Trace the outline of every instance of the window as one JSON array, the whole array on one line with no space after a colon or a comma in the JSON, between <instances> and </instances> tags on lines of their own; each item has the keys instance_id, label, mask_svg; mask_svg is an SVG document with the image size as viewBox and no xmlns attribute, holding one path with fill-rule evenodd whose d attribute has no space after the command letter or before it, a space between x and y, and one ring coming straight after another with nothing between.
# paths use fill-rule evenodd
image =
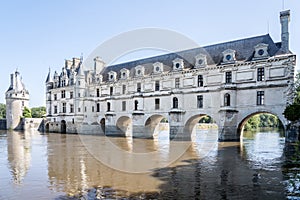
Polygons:
<instances>
[{"instance_id":1,"label":"window","mask_svg":"<svg viewBox=\"0 0 300 200\"><path fill-rule=\"evenodd\" d=\"M74 105L72 104L70 104L70 113L73 113L74 111Z\"/></svg>"},{"instance_id":2,"label":"window","mask_svg":"<svg viewBox=\"0 0 300 200\"><path fill-rule=\"evenodd\" d=\"M73 99L73 92L70 92L70 99Z\"/></svg>"},{"instance_id":3,"label":"window","mask_svg":"<svg viewBox=\"0 0 300 200\"><path fill-rule=\"evenodd\" d=\"M54 114L57 114L57 106L54 106Z\"/></svg>"},{"instance_id":4,"label":"window","mask_svg":"<svg viewBox=\"0 0 300 200\"><path fill-rule=\"evenodd\" d=\"M87 112L87 107L84 107L84 111Z\"/></svg>"},{"instance_id":5,"label":"window","mask_svg":"<svg viewBox=\"0 0 300 200\"><path fill-rule=\"evenodd\" d=\"M61 98L65 98L65 90L62 90L61 93Z\"/></svg>"},{"instance_id":6,"label":"window","mask_svg":"<svg viewBox=\"0 0 300 200\"><path fill-rule=\"evenodd\" d=\"M57 100L57 94L54 94L54 100Z\"/></svg>"},{"instance_id":7,"label":"window","mask_svg":"<svg viewBox=\"0 0 300 200\"><path fill-rule=\"evenodd\" d=\"M198 95L197 98L197 108L203 108L203 95Z\"/></svg>"},{"instance_id":8,"label":"window","mask_svg":"<svg viewBox=\"0 0 300 200\"><path fill-rule=\"evenodd\" d=\"M126 111L126 101L122 101L122 111Z\"/></svg>"},{"instance_id":9,"label":"window","mask_svg":"<svg viewBox=\"0 0 300 200\"><path fill-rule=\"evenodd\" d=\"M25 104L23 100L22 102L22 106L23 108Z\"/></svg>"},{"instance_id":10,"label":"window","mask_svg":"<svg viewBox=\"0 0 300 200\"><path fill-rule=\"evenodd\" d=\"M78 85L80 86L80 81L78 81Z\"/></svg>"},{"instance_id":11,"label":"window","mask_svg":"<svg viewBox=\"0 0 300 200\"><path fill-rule=\"evenodd\" d=\"M72 120L72 124L76 123L75 122L74 117Z\"/></svg>"},{"instance_id":12,"label":"window","mask_svg":"<svg viewBox=\"0 0 300 200\"><path fill-rule=\"evenodd\" d=\"M62 103L62 113L66 113L66 103Z\"/></svg>"},{"instance_id":13,"label":"window","mask_svg":"<svg viewBox=\"0 0 300 200\"><path fill-rule=\"evenodd\" d=\"M110 95L113 95L113 87L110 87Z\"/></svg>"},{"instance_id":14,"label":"window","mask_svg":"<svg viewBox=\"0 0 300 200\"><path fill-rule=\"evenodd\" d=\"M180 79L179 78L175 78L175 88L179 88L180 84Z\"/></svg>"},{"instance_id":15,"label":"window","mask_svg":"<svg viewBox=\"0 0 300 200\"><path fill-rule=\"evenodd\" d=\"M257 81L264 81L264 68L257 68Z\"/></svg>"},{"instance_id":16,"label":"window","mask_svg":"<svg viewBox=\"0 0 300 200\"><path fill-rule=\"evenodd\" d=\"M178 99L179 98L175 97L173 99L173 108L178 108Z\"/></svg>"},{"instance_id":17,"label":"window","mask_svg":"<svg viewBox=\"0 0 300 200\"><path fill-rule=\"evenodd\" d=\"M137 92L141 92L141 83L137 83Z\"/></svg>"},{"instance_id":18,"label":"window","mask_svg":"<svg viewBox=\"0 0 300 200\"><path fill-rule=\"evenodd\" d=\"M122 94L126 94L126 85L123 85L122 88Z\"/></svg>"},{"instance_id":19,"label":"window","mask_svg":"<svg viewBox=\"0 0 300 200\"><path fill-rule=\"evenodd\" d=\"M264 105L264 91L257 91L257 105Z\"/></svg>"},{"instance_id":20,"label":"window","mask_svg":"<svg viewBox=\"0 0 300 200\"><path fill-rule=\"evenodd\" d=\"M198 75L198 87L202 87L203 85L203 76L202 75Z\"/></svg>"},{"instance_id":21,"label":"window","mask_svg":"<svg viewBox=\"0 0 300 200\"><path fill-rule=\"evenodd\" d=\"M156 110L160 109L160 99L155 99L155 108Z\"/></svg>"},{"instance_id":22,"label":"window","mask_svg":"<svg viewBox=\"0 0 300 200\"><path fill-rule=\"evenodd\" d=\"M227 92L224 96L224 106L230 106L230 96Z\"/></svg>"},{"instance_id":23,"label":"window","mask_svg":"<svg viewBox=\"0 0 300 200\"><path fill-rule=\"evenodd\" d=\"M107 102L107 111L109 112L111 110L111 106L110 102Z\"/></svg>"},{"instance_id":24,"label":"window","mask_svg":"<svg viewBox=\"0 0 300 200\"><path fill-rule=\"evenodd\" d=\"M226 72L225 78L225 82L228 83L232 83L232 72Z\"/></svg>"},{"instance_id":25,"label":"window","mask_svg":"<svg viewBox=\"0 0 300 200\"><path fill-rule=\"evenodd\" d=\"M78 95L79 98L81 96L79 92Z\"/></svg>"},{"instance_id":26,"label":"window","mask_svg":"<svg viewBox=\"0 0 300 200\"><path fill-rule=\"evenodd\" d=\"M138 101L136 99L134 102L134 110L138 110Z\"/></svg>"},{"instance_id":27,"label":"window","mask_svg":"<svg viewBox=\"0 0 300 200\"><path fill-rule=\"evenodd\" d=\"M92 106L92 112L94 112L94 106Z\"/></svg>"},{"instance_id":28,"label":"window","mask_svg":"<svg viewBox=\"0 0 300 200\"><path fill-rule=\"evenodd\" d=\"M100 97L100 90L101 89L97 88L96 93L96 97Z\"/></svg>"},{"instance_id":29,"label":"window","mask_svg":"<svg viewBox=\"0 0 300 200\"><path fill-rule=\"evenodd\" d=\"M78 112L81 112L81 108L78 108Z\"/></svg>"},{"instance_id":30,"label":"window","mask_svg":"<svg viewBox=\"0 0 300 200\"><path fill-rule=\"evenodd\" d=\"M97 103L96 108L97 112L100 112L100 103Z\"/></svg>"},{"instance_id":31,"label":"window","mask_svg":"<svg viewBox=\"0 0 300 200\"><path fill-rule=\"evenodd\" d=\"M159 81L155 81L155 91L159 91L160 89L160 85Z\"/></svg>"}]
</instances>

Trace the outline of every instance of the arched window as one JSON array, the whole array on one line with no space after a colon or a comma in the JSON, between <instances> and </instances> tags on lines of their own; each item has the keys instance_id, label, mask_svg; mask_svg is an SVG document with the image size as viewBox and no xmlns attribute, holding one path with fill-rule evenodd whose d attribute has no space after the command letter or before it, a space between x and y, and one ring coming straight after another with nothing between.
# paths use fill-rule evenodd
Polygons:
<instances>
[{"instance_id":1,"label":"arched window","mask_svg":"<svg viewBox=\"0 0 300 200\"><path fill-rule=\"evenodd\" d=\"M173 108L178 108L178 99L179 98L175 97L173 99Z\"/></svg>"},{"instance_id":2,"label":"arched window","mask_svg":"<svg viewBox=\"0 0 300 200\"><path fill-rule=\"evenodd\" d=\"M134 110L138 110L138 101L136 99L134 102Z\"/></svg>"},{"instance_id":3,"label":"arched window","mask_svg":"<svg viewBox=\"0 0 300 200\"><path fill-rule=\"evenodd\" d=\"M109 112L111 110L111 106L110 102L107 102L107 111Z\"/></svg>"},{"instance_id":4,"label":"arched window","mask_svg":"<svg viewBox=\"0 0 300 200\"><path fill-rule=\"evenodd\" d=\"M230 94L226 93L224 96L224 106L230 106Z\"/></svg>"}]
</instances>

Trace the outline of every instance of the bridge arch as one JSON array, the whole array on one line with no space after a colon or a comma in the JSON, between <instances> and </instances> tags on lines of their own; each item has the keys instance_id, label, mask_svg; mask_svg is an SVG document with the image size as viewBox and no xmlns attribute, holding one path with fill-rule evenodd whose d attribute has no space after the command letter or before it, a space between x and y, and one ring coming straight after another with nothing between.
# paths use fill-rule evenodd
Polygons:
<instances>
[{"instance_id":1,"label":"bridge arch","mask_svg":"<svg viewBox=\"0 0 300 200\"><path fill-rule=\"evenodd\" d=\"M215 123L213 116L206 114L197 114L192 116L187 119L184 125L184 133L186 138L190 140L191 139L195 136L196 132L196 127L199 123L200 120L207 116L212 120L212 122L218 126L217 123Z\"/></svg>"},{"instance_id":2,"label":"bridge arch","mask_svg":"<svg viewBox=\"0 0 300 200\"><path fill-rule=\"evenodd\" d=\"M282 114L278 114L271 111L265 110L260 110L262 111L251 112L253 113L248 113L242 117L242 119L238 122L237 133L239 138L242 137L243 133L243 130L246 123L252 116L260 114L270 114L278 118L282 125L285 133L286 134L285 128L286 129L285 123L286 121Z\"/></svg>"},{"instance_id":3,"label":"bridge arch","mask_svg":"<svg viewBox=\"0 0 300 200\"><path fill-rule=\"evenodd\" d=\"M122 116L118 118L116 123L116 127L120 130L121 134L121 135L128 136L132 136L132 119L128 116Z\"/></svg>"},{"instance_id":4,"label":"bridge arch","mask_svg":"<svg viewBox=\"0 0 300 200\"><path fill-rule=\"evenodd\" d=\"M145 127L146 135L153 136L151 137L156 137L159 131L159 125L163 119L169 120L168 119L166 116L159 114L155 114L153 115L152 115L146 119L145 123Z\"/></svg>"}]
</instances>

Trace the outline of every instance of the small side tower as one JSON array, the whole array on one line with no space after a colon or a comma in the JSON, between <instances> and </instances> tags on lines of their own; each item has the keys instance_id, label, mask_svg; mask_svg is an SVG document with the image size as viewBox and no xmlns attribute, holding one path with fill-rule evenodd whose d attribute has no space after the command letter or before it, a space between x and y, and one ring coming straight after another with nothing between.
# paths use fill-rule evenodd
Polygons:
<instances>
[{"instance_id":1,"label":"small side tower","mask_svg":"<svg viewBox=\"0 0 300 200\"><path fill-rule=\"evenodd\" d=\"M19 72L16 69L15 73L11 74L11 81L10 86L6 93L5 92L6 98L6 113L7 125L7 129L11 129L15 130L22 129L21 123L20 119L23 114L24 107L28 107L29 105L29 92L25 89L25 85L22 82L22 80Z\"/></svg>"}]
</instances>

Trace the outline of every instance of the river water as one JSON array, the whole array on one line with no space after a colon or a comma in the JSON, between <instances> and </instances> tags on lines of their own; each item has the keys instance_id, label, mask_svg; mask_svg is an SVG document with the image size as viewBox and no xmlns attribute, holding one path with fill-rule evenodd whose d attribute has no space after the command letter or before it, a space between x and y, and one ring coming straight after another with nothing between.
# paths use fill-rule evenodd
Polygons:
<instances>
[{"instance_id":1,"label":"river water","mask_svg":"<svg viewBox=\"0 0 300 200\"><path fill-rule=\"evenodd\" d=\"M284 160L283 152L285 139L282 134L275 130L254 133L246 132L241 142L217 142L216 138L217 134L216 129L207 131L197 131L190 142L182 141L170 142L167 135L162 134L153 140L111 137L107 138L102 136L58 134L54 133L44 134L35 131L19 132L0 131L0 199L115 199L265 199L287 199L287 184L286 177L283 173L282 167ZM215 137L207 137L212 134Z\"/></svg>"}]
</instances>

